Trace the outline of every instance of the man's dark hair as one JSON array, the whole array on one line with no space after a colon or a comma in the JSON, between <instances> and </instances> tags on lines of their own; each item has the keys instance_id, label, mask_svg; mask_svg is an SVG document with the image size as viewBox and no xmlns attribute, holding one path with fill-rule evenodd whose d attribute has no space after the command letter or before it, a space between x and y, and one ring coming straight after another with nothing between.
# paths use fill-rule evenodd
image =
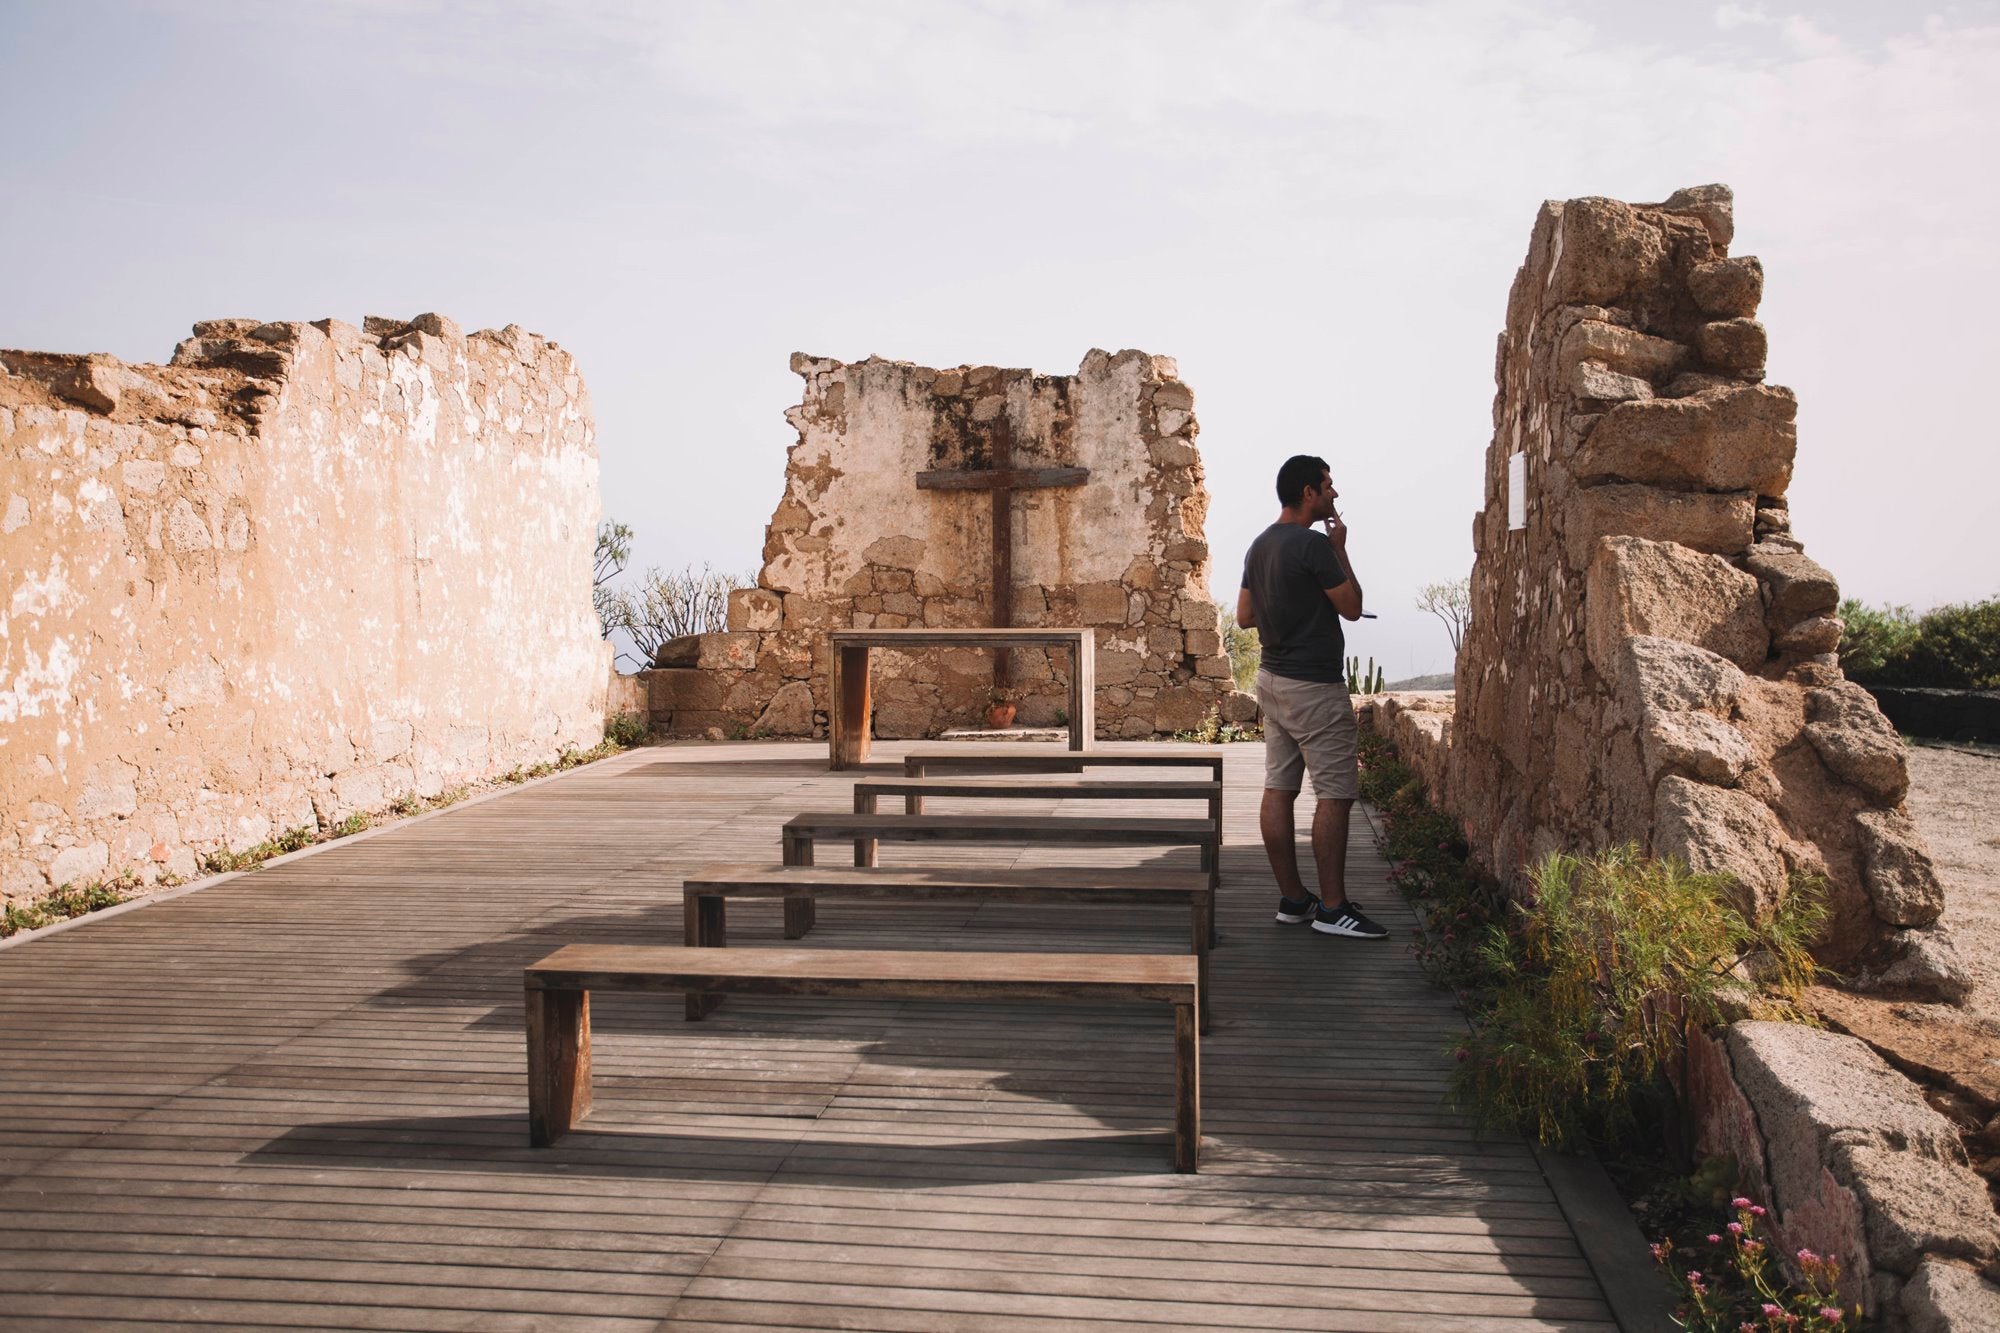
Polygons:
<instances>
[{"instance_id":1,"label":"man's dark hair","mask_svg":"<svg viewBox=\"0 0 2000 1333\"><path fill-rule=\"evenodd\" d=\"M1285 507L1294 508L1301 503L1304 489L1309 486L1317 488L1330 468L1325 460L1316 456L1298 455L1288 459L1278 471L1276 486L1278 497Z\"/></svg>"}]
</instances>

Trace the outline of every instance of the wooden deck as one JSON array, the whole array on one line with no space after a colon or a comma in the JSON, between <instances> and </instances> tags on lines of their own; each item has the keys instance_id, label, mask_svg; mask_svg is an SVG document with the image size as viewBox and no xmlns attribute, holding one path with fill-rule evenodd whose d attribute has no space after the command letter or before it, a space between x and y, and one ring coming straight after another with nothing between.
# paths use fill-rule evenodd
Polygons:
<instances>
[{"instance_id":1,"label":"wooden deck","mask_svg":"<svg viewBox=\"0 0 2000 1333\"><path fill-rule=\"evenodd\" d=\"M1398 938L1372 947L1277 925L1255 827L1262 747L1230 746L1213 1028L1203 1039L1203 1173L1170 1173L1172 1033L1144 1008L741 998L688 1025L678 998L606 994L594 1007L597 1110L553 1149L527 1146L521 968L565 941L680 941L679 870L719 859L773 860L782 821L803 809L847 809L855 776L900 773L893 744L859 773L829 774L822 744L657 747L179 898L0 952L0 1326L698 1330L727 1328L1489 1330L1614 1329L1604 1298L1531 1153L1518 1141L1480 1141L1440 1101L1459 1018L1405 953L1412 921L1358 826L1352 891ZM1184 952L1186 915L1119 908L836 902L825 905L807 947ZM883 864L1194 866L1195 850L884 846ZM779 903L733 906L731 947L781 947ZM1091 801L1071 812L1159 814L1175 806ZM935 805L1000 813L1057 810L1055 801Z\"/></svg>"}]
</instances>

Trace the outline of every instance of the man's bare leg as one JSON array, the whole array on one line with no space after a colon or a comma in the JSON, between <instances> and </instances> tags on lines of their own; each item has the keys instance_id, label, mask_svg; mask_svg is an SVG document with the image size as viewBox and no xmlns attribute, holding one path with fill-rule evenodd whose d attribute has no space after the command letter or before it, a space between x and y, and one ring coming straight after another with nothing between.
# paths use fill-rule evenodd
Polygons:
<instances>
[{"instance_id":1,"label":"man's bare leg","mask_svg":"<svg viewBox=\"0 0 2000 1333\"><path fill-rule=\"evenodd\" d=\"M1260 809L1260 830L1269 861L1282 895L1294 901L1304 899L1308 893L1302 882L1296 853L1294 807L1298 792L1265 788ZM1317 830L1318 818L1316 813L1314 826Z\"/></svg>"},{"instance_id":2,"label":"man's bare leg","mask_svg":"<svg viewBox=\"0 0 2000 1333\"><path fill-rule=\"evenodd\" d=\"M1322 800L1317 800L1312 829L1312 843L1322 901L1329 908L1335 908L1346 902L1345 872L1352 800Z\"/></svg>"}]
</instances>

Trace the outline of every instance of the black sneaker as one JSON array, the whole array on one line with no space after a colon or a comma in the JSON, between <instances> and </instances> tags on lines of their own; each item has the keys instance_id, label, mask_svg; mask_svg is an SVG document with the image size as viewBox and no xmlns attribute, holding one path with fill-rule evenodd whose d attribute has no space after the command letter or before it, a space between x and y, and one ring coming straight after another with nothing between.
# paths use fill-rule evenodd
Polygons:
<instances>
[{"instance_id":1,"label":"black sneaker","mask_svg":"<svg viewBox=\"0 0 2000 1333\"><path fill-rule=\"evenodd\" d=\"M1276 916L1276 921L1285 924L1298 924L1311 921L1321 906L1320 898L1309 894L1305 899L1298 900L1281 897Z\"/></svg>"},{"instance_id":2,"label":"black sneaker","mask_svg":"<svg viewBox=\"0 0 2000 1333\"><path fill-rule=\"evenodd\" d=\"M1365 940L1380 940L1388 938L1390 932L1364 915L1350 900L1334 908L1320 903L1312 921L1312 929L1319 932L1349 938Z\"/></svg>"}]
</instances>

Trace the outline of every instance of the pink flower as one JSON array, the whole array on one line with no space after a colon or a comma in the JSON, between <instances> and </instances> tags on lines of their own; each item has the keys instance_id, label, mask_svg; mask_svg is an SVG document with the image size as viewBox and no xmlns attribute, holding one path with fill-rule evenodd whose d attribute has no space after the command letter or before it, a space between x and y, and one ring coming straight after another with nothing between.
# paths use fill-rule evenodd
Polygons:
<instances>
[{"instance_id":1,"label":"pink flower","mask_svg":"<svg viewBox=\"0 0 2000 1333\"><path fill-rule=\"evenodd\" d=\"M1743 1223L1737 1222L1732 1222L1727 1225L1727 1230L1734 1236L1741 1236L1744 1231Z\"/></svg>"},{"instance_id":2,"label":"pink flower","mask_svg":"<svg viewBox=\"0 0 2000 1333\"><path fill-rule=\"evenodd\" d=\"M1842 1322L1845 1313L1838 1307L1824 1306L1819 1311L1820 1317L1828 1322L1835 1323Z\"/></svg>"},{"instance_id":3,"label":"pink flower","mask_svg":"<svg viewBox=\"0 0 2000 1333\"><path fill-rule=\"evenodd\" d=\"M1767 1302L1761 1305L1761 1312L1768 1318L1774 1318L1784 1313L1780 1306Z\"/></svg>"},{"instance_id":4,"label":"pink flower","mask_svg":"<svg viewBox=\"0 0 2000 1333\"><path fill-rule=\"evenodd\" d=\"M1720 1234L1709 1234L1706 1238L1709 1244L1719 1244L1721 1239Z\"/></svg>"},{"instance_id":5,"label":"pink flower","mask_svg":"<svg viewBox=\"0 0 2000 1333\"><path fill-rule=\"evenodd\" d=\"M1821 1262L1821 1257L1809 1248L1802 1248L1797 1251L1797 1259L1803 1265L1813 1265Z\"/></svg>"},{"instance_id":6,"label":"pink flower","mask_svg":"<svg viewBox=\"0 0 2000 1333\"><path fill-rule=\"evenodd\" d=\"M1745 1253L1753 1255L1760 1252L1764 1248L1763 1243L1755 1240L1746 1240L1742 1242L1740 1249Z\"/></svg>"},{"instance_id":7,"label":"pink flower","mask_svg":"<svg viewBox=\"0 0 2000 1333\"><path fill-rule=\"evenodd\" d=\"M1749 1211L1756 1217L1760 1218L1766 1216L1766 1209L1760 1205L1753 1205Z\"/></svg>"},{"instance_id":8,"label":"pink flower","mask_svg":"<svg viewBox=\"0 0 2000 1333\"><path fill-rule=\"evenodd\" d=\"M1702 1275L1698 1270L1690 1270L1686 1276L1690 1282L1698 1282Z\"/></svg>"},{"instance_id":9,"label":"pink flower","mask_svg":"<svg viewBox=\"0 0 2000 1333\"><path fill-rule=\"evenodd\" d=\"M1731 1206L1738 1209L1746 1209L1752 1207L1752 1201L1744 1197L1736 1197L1731 1200Z\"/></svg>"}]
</instances>

